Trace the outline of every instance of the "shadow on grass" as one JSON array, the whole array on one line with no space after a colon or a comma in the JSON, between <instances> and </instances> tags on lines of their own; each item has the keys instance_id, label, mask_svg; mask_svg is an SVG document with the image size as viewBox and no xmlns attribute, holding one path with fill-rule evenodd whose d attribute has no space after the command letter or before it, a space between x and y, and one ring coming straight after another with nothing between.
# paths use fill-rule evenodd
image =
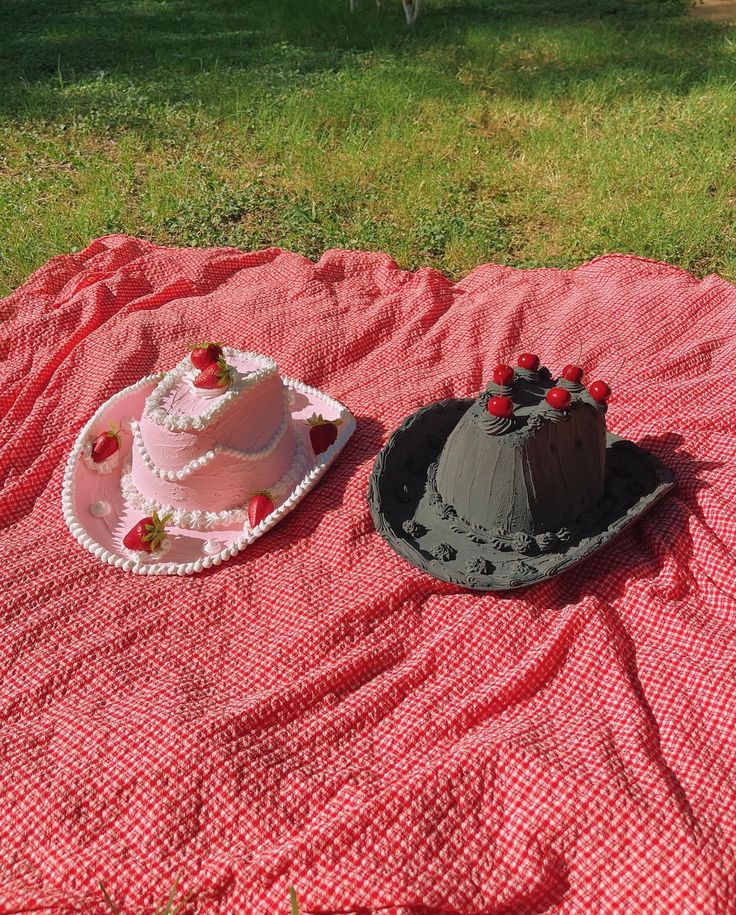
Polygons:
<instances>
[{"instance_id":1,"label":"shadow on grass","mask_svg":"<svg viewBox=\"0 0 736 915\"><path fill-rule=\"evenodd\" d=\"M512 95L530 97L553 95L611 76L621 93L638 89L686 91L703 81L715 78L733 79L734 69L725 27L683 17L683 0L526 0L428 1L426 15L412 31L405 28L399 0L388 0L380 16L372 0L366 0L355 15L349 14L347 0L253 0L247 4L237 0L58 0L8 0L3 7L5 41L0 54L0 76L5 90L0 98L0 110L18 119L55 119L104 107L110 79L135 83L151 103L195 104L220 111L246 78L249 90L278 96L290 94L297 79L331 73L360 74L373 58L399 65L388 76L422 97L467 93L472 86ZM203 76L220 77L219 92L203 92L199 81ZM559 54L545 44L547 34L563 44L567 52ZM131 125L124 105L118 116L125 127ZM465 69L473 74L469 79L457 78ZM423 71L417 75L412 66L418 60Z\"/></svg>"}]
</instances>

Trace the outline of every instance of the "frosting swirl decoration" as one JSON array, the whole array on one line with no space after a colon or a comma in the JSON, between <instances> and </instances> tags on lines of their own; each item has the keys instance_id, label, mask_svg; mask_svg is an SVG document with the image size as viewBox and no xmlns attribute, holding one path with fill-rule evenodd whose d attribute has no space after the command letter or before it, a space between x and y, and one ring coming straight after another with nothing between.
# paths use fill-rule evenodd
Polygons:
<instances>
[{"instance_id":1,"label":"frosting swirl decoration","mask_svg":"<svg viewBox=\"0 0 736 915\"><path fill-rule=\"evenodd\" d=\"M442 562L447 562L453 560L456 554L456 550L451 545L441 542L430 546L430 554L436 559Z\"/></svg>"},{"instance_id":2,"label":"frosting swirl decoration","mask_svg":"<svg viewBox=\"0 0 736 915\"><path fill-rule=\"evenodd\" d=\"M555 423L568 422L571 415L569 409L561 410L546 404L540 406L539 415L545 419Z\"/></svg>"},{"instance_id":3,"label":"frosting swirl decoration","mask_svg":"<svg viewBox=\"0 0 736 915\"><path fill-rule=\"evenodd\" d=\"M513 417L504 417L496 416L486 413L479 416L479 423L484 432L489 435L502 435L512 431L514 428L514 421Z\"/></svg>"},{"instance_id":4,"label":"frosting swirl decoration","mask_svg":"<svg viewBox=\"0 0 736 915\"><path fill-rule=\"evenodd\" d=\"M518 377L527 382L538 382L540 379L540 370L535 370L527 369L523 367L517 367L515 371Z\"/></svg>"},{"instance_id":5,"label":"frosting swirl decoration","mask_svg":"<svg viewBox=\"0 0 736 915\"><path fill-rule=\"evenodd\" d=\"M483 557L476 556L468 559L465 565L465 571L467 575L487 575L490 571L490 563Z\"/></svg>"},{"instance_id":6,"label":"frosting swirl decoration","mask_svg":"<svg viewBox=\"0 0 736 915\"><path fill-rule=\"evenodd\" d=\"M493 381L490 381L486 386L485 392L492 396L502 396L511 397L513 394L513 385L501 385L497 384Z\"/></svg>"}]
</instances>

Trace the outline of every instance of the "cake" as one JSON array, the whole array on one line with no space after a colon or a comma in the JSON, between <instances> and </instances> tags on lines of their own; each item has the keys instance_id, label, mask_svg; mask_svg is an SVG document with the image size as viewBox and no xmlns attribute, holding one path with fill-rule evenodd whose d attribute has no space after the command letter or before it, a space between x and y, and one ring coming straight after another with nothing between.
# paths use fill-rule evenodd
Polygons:
<instances>
[{"instance_id":1,"label":"cake","mask_svg":"<svg viewBox=\"0 0 736 915\"><path fill-rule=\"evenodd\" d=\"M584 385L582 367L570 363L554 376L533 353L521 353L516 366L498 364L485 388L475 398L450 398L422 407L404 420L389 439L375 463L367 495L377 530L402 557L435 577L477 590L498 590L531 584L564 570L606 544L673 486L672 474L647 452L607 431L606 417L611 389L603 380Z\"/></svg>"},{"instance_id":2,"label":"cake","mask_svg":"<svg viewBox=\"0 0 736 915\"><path fill-rule=\"evenodd\" d=\"M132 436L131 465L120 481L127 502L135 507L171 517L176 526L207 529L220 525L231 525L246 518L248 503L255 494L289 488L299 468L295 460L298 443L291 411L290 391L280 376L275 361L265 356L220 346L208 363L200 350L188 355L172 370L164 374L146 400L140 419L130 423ZM212 384L205 383L211 374Z\"/></svg>"},{"instance_id":3,"label":"cake","mask_svg":"<svg viewBox=\"0 0 736 915\"><path fill-rule=\"evenodd\" d=\"M61 499L65 521L76 541L98 559L118 569L144 575L189 575L222 564L273 529L315 489L354 431L355 420L348 408L328 394L294 378L282 377L273 358L215 343L196 343L172 370L146 375L107 398L79 431L67 460Z\"/></svg>"},{"instance_id":4,"label":"cake","mask_svg":"<svg viewBox=\"0 0 736 915\"><path fill-rule=\"evenodd\" d=\"M540 369L535 355L522 354L529 367L497 366L494 379L470 407L446 440L437 465L435 478L438 497L470 525L536 536L572 527L599 504L604 492L606 471L606 394L598 399L579 382L583 372L573 365L567 366L561 377L553 381L548 370Z\"/></svg>"}]
</instances>

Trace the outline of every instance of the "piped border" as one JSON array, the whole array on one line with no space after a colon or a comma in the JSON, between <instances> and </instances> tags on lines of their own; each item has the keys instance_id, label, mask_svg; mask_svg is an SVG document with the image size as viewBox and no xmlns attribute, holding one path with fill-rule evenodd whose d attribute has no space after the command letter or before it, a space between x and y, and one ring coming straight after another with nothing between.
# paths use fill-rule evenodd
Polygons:
<instances>
[{"instance_id":1,"label":"piped border","mask_svg":"<svg viewBox=\"0 0 736 915\"><path fill-rule=\"evenodd\" d=\"M463 413L472 407L474 400L470 398L449 398L423 407L406 417L394 431L376 458L369 481L367 498L376 530L397 554L417 568L434 577L470 590L483 591L505 591L530 586L563 572L603 547L636 521L675 485L674 475L656 456L629 441L609 432L606 436L607 446L619 445L632 450L639 460L646 461L657 480L656 485L620 514L612 516L606 528L592 537L583 539L564 550L564 557L551 568L543 571L532 565L538 557L516 561L501 550L489 548L490 558L501 557L504 564L511 568L511 574L501 579L495 571L490 574L468 569L464 577L449 570L446 565L447 559L440 556L428 557L409 540L406 529L397 529L383 510L383 487L389 458L404 436L415 436L418 428L432 414L461 409ZM401 487L403 476L394 474L391 478L393 485ZM437 454L441 449L442 443L437 443Z\"/></svg>"},{"instance_id":2,"label":"piped border","mask_svg":"<svg viewBox=\"0 0 736 915\"><path fill-rule=\"evenodd\" d=\"M160 479L169 481L182 480L205 467L219 455L230 457L243 462L250 462L267 457L278 445L285 434L291 419L291 389L285 385L284 390L284 418L272 437L262 449L246 452L218 444L201 456L190 461L177 471L159 468L148 453L142 439L139 420L131 424L133 439L133 445L150 472Z\"/></svg>"},{"instance_id":3,"label":"piped border","mask_svg":"<svg viewBox=\"0 0 736 915\"><path fill-rule=\"evenodd\" d=\"M194 417L170 413L163 408L163 401L174 385L193 369L191 354L187 355L172 369L160 377L144 408L143 414L151 421L170 430L177 431L193 430L201 431L228 408L246 390L256 385L264 378L278 372L277 363L270 357L250 351L239 351L232 347L223 347L223 355L231 358L238 356L265 363L262 367L244 375L240 375L227 392L216 398L208 409Z\"/></svg>"},{"instance_id":4,"label":"piped border","mask_svg":"<svg viewBox=\"0 0 736 915\"><path fill-rule=\"evenodd\" d=\"M355 418L343 404L321 391L294 379L282 377L284 384L292 390L318 398L337 412L342 423L336 441L323 453L317 456L315 465L305 474L284 502L280 505L255 528L245 531L240 539L217 553L203 556L189 563L162 563L140 562L109 551L89 536L74 511L74 473L87 437L102 415L110 406L136 390L159 379L161 374L157 373L145 377L118 392L101 405L81 430L67 459L62 488L62 512L68 528L79 544L100 560L116 568L142 575L189 575L220 564L233 557L272 528L304 498L334 461L355 430Z\"/></svg>"},{"instance_id":5,"label":"piped border","mask_svg":"<svg viewBox=\"0 0 736 915\"><path fill-rule=\"evenodd\" d=\"M217 513L201 510L187 511L163 504L142 495L132 481L132 472L124 467L121 474L121 490L128 506L149 515L155 510L159 515L171 515L172 524L178 528L193 530L215 532L220 528L244 523L248 512L248 502L236 508ZM293 487L303 474L308 460L306 437L303 431L295 429L295 447L292 463L283 476L276 483L269 485L268 490L279 497L292 491ZM287 392L291 390L286 386Z\"/></svg>"}]
</instances>

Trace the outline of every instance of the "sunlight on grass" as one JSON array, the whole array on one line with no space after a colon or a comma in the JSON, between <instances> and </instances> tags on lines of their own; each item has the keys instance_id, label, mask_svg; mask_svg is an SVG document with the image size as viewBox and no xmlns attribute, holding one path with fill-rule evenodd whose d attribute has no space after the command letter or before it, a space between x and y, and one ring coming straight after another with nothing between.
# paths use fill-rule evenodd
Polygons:
<instances>
[{"instance_id":1,"label":"sunlight on grass","mask_svg":"<svg viewBox=\"0 0 736 915\"><path fill-rule=\"evenodd\" d=\"M403 266L434 265L456 278L486 260L511 264L567 266L613 249L674 261L700 274L715 270L735 277L734 232L736 181L732 160L736 128L734 34L730 27L688 19L677 2L530 0L434 0L417 28L406 30L398 3L379 16L368 2L352 18L340 0L219 1L205 8L191 0L9 1L7 13L13 24L0 66L5 90L0 106L0 283L6 292L49 257L109 232L130 232L162 243L254 247L279 244L315 258L331 246L387 251Z\"/></svg>"}]
</instances>

